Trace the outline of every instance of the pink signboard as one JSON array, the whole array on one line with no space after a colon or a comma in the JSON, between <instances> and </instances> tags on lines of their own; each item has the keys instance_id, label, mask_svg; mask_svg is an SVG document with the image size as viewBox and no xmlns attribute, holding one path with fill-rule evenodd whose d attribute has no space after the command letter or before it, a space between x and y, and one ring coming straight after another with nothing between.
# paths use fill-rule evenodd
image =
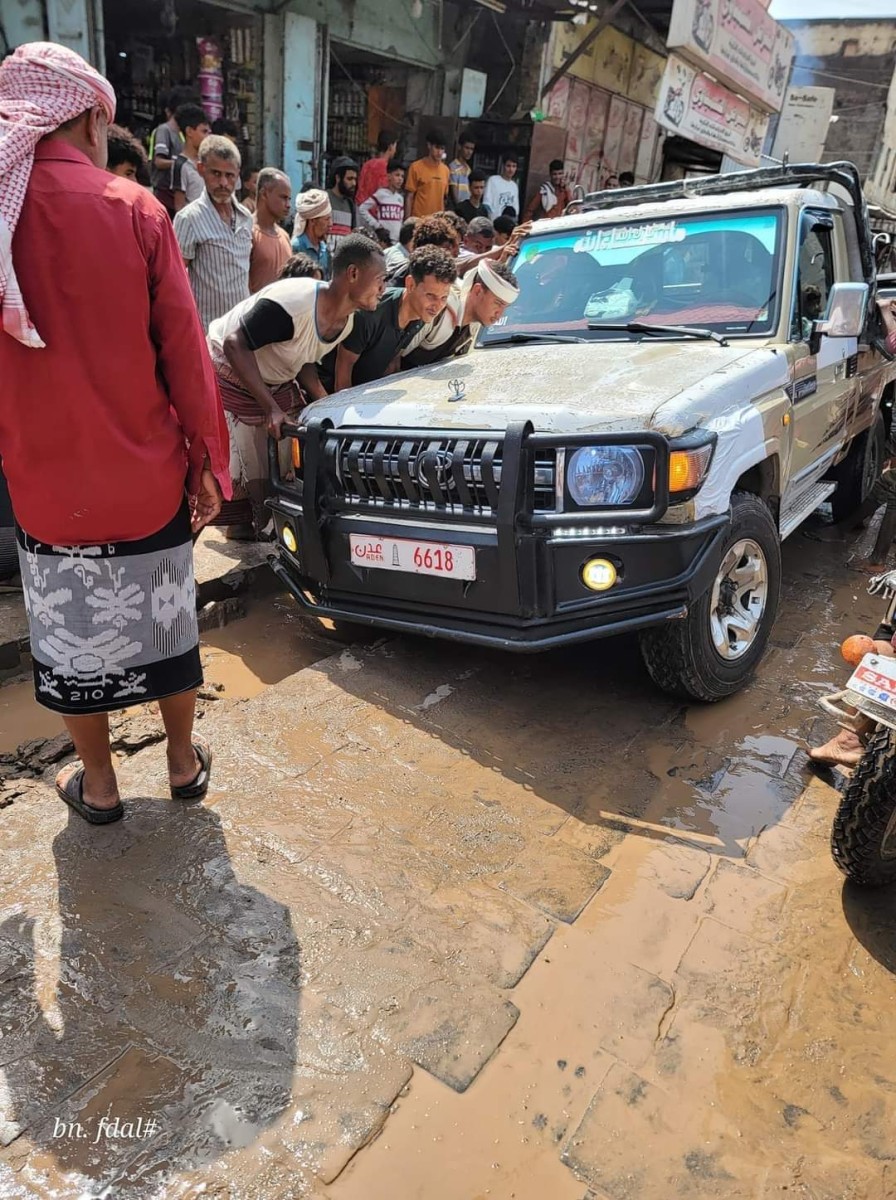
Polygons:
<instances>
[{"instance_id":1,"label":"pink signboard","mask_svg":"<svg viewBox=\"0 0 896 1200\"><path fill-rule=\"evenodd\" d=\"M604 145L603 158L603 183L607 177L618 173L619 167L619 160L624 134L624 129L627 107L626 101L622 97L614 95L611 99Z\"/></svg>"},{"instance_id":2,"label":"pink signboard","mask_svg":"<svg viewBox=\"0 0 896 1200\"><path fill-rule=\"evenodd\" d=\"M571 79L565 75L560 77L548 95L546 109L546 119L565 126L567 117Z\"/></svg>"},{"instance_id":3,"label":"pink signboard","mask_svg":"<svg viewBox=\"0 0 896 1200\"><path fill-rule=\"evenodd\" d=\"M729 156L744 165L759 166L770 115L750 106L745 100L675 55L668 59L655 114L657 122L664 128Z\"/></svg>"},{"instance_id":4,"label":"pink signboard","mask_svg":"<svg viewBox=\"0 0 896 1200\"><path fill-rule=\"evenodd\" d=\"M635 173L636 163L642 123L645 110L637 104L628 103L623 128L623 136L618 165L619 172L627 172Z\"/></svg>"},{"instance_id":5,"label":"pink signboard","mask_svg":"<svg viewBox=\"0 0 896 1200\"><path fill-rule=\"evenodd\" d=\"M793 37L789 30L772 18L761 0L674 0L667 45L699 69L705 69L722 82L762 108L778 112L782 107L793 51Z\"/></svg>"},{"instance_id":6,"label":"pink signboard","mask_svg":"<svg viewBox=\"0 0 896 1200\"><path fill-rule=\"evenodd\" d=\"M571 83L567 122L568 141L567 146L567 156L572 159L581 160L584 156L584 147L591 88L582 81L576 80Z\"/></svg>"},{"instance_id":7,"label":"pink signboard","mask_svg":"<svg viewBox=\"0 0 896 1200\"><path fill-rule=\"evenodd\" d=\"M586 130L584 138L584 152L582 158L583 168L598 172L603 153L610 100L610 93L598 88L590 88L590 95ZM592 184L596 186L596 177Z\"/></svg>"}]
</instances>

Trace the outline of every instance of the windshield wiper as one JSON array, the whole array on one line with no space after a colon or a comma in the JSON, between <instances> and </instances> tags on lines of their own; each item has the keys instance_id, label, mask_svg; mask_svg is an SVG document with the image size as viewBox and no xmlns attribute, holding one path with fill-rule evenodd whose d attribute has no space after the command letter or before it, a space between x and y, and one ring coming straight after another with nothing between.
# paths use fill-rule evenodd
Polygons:
<instances>
[{"instance_id":1,"label":"windshield wiper","mask_svg":"<svg viewBox=\"0 0 896 1200\"><path fill-rule=\"evenodd\" d=\"M517 332L504 337L490 338L482 343L483 347L504 344L521 344L533 341L548 341L562 343L584 343L590 340L572 335L554 334L549 332L541 333L533 333Z\"/></svg>"},{"instance_id":2,"label":"windshield wiper","mask_svg":"<svg viewBox=\"0 0 896 1200\"><path fill-rule=\"evenodd\" d=\"M703 328L681 325L660 325L634 321L623 324L607 324L599 322L589 322L588 329L592 331L622 331L636 333L685 336L706 340L714 340L722 346L728 346L729 342L727 338L714 331Z\"/></svg>"}]
</instances>

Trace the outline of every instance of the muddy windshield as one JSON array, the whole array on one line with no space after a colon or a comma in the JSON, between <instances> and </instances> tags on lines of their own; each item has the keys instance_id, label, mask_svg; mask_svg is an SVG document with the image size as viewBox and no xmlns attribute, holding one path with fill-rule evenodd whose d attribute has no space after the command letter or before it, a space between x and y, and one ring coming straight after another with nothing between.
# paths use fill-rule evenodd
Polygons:
<instances>
[{"instance_id":1,"label":"muddy windshield","mask_svg":"<svg viewBox=\"0 0 896 1200\"><path fill-rule=\"evenodd\" d=\"M497 342L512 335L570 332L592 339L633 336L599 327L632 323L697 326L731 336L767 334L776 327L779 298L779 259L784 226L783 211L750 209L648 221L605 224L527 238L514 265L522 293L500 322L483 333L482 344Z\"/></svg>"}]
</instances>

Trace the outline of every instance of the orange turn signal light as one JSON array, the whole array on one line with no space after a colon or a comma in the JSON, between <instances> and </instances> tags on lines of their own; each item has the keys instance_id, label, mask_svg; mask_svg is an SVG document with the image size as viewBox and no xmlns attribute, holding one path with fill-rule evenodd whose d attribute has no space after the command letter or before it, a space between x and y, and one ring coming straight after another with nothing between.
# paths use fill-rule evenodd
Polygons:
<instances>
[{"instance_id":1,"label":"orange turn signal light","mask_svg":"<svg viewBox=\"0 0 896 1200\"><path fill-rule=\"evenodd\" d=\"M297 438L292 439L291 447L292 465L297 471L301 466L301 444Z\"/></svg>"},{"instance_id":2,"label":"orange turn signal light","mask_svg":"<svg viewBox=\"0 0 896 1200\"><path fill-rule=\"evenodd\" d=\"M672 450L669 459L669 493L685 492L695 490L702 484L712 455L712 445L707 445L691 450Z\"/></svg>"}]
</instances>

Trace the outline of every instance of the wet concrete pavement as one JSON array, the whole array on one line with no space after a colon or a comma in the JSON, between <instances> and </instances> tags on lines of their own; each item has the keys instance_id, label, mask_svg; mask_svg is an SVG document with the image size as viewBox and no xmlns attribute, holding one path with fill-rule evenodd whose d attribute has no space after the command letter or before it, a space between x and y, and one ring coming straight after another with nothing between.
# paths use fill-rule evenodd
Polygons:
<instances>
[{"instance_id":1,"label":"wet concrete pavement","mask_svg":"<svg viewBox=\"0 0 896 1200\"><path fill-rule=\"evenodd\" d=\"M655 692L628 640L522 660L407 638L332 643L271 595L235 624L208 636L204 653L214 688L203 705L202 730L215 746L214 785L204 805L177 807L166 799L156 717L141 712L120 761L128 819L99 831L68 815L34 767L0 816L0 1197L311 1197L315 1200L701 1200L705 1197L833 1200L895 1197L896 1036L891 1032L896 962L896 896L845 889L827 850L836 791L806 771L804 745L829 729L814 700L844 678L835 647L845 634L874 628L880 612L838 550L796 536L785 548L786 589L773 646L754 684L723 706L687 708Z\"/></svg>"}]
</instances>

